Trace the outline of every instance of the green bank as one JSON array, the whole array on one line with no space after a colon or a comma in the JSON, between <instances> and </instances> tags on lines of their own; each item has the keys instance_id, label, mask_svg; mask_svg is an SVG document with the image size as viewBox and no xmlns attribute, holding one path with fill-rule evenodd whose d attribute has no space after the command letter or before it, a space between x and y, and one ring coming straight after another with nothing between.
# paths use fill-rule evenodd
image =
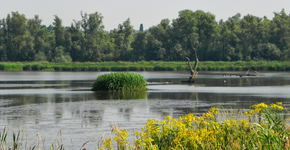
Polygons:
<instances>
[{"instance_id":1,"label":"green bank","mask_svg":"<svg viewBox=\"0 0 290 150\"><path fill-rule=\"evenodd\" d=\"M0 71L188 71L187 62L176 62L172 61L168 62L164 61L149 61L131 62L127 62L120 61L116 62L83 62L61 63L39 62L0 62ZM234 61L230 62L226 61L201 61L198 67L198 71L242 71L250 69L257 71L290 71L290 61Z\"/></svg>"}]
</instances>

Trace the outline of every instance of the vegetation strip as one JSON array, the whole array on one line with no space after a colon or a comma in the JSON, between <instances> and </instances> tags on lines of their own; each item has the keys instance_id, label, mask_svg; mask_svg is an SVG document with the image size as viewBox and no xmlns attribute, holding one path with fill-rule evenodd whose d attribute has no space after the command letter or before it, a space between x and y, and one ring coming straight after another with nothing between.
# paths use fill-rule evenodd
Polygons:
<instances>
[{"instance_id":1,"label":"vegetation strip","mask_svg":"<svg viewBox=\"0 0 290 150\"><path fill-rule=\"evenodd\" d=\"M189 71L187 66L187 62L177 62L155 61L126 62L121 61L117 62L84 62L62 63L36 62L0 62L0 71ZM205 61L199 62L198 71L244 71L249 69L257 71L290 71L290 61L236 61L232 62L218 61Z\"/></svg>"}]
</instances>

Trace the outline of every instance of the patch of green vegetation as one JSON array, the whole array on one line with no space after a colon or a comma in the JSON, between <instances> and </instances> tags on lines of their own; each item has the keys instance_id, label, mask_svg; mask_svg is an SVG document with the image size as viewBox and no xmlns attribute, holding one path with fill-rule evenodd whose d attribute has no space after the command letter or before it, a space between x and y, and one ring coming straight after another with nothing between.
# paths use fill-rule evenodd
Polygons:
<instances>
[{"instance_id":1,"label":"patch of green vegetation","mask_svg":"<svg viewBox=\"0 0 290 150\"><path fill-rule=\"evenodd\" d=\"M92 89L94 91L137 91L146 90L147 88L146 89L147 84L145 79L144 78L144 77L139 74L135 73L113 73L109 74L105 74L98 77L95 82Z\"/></svg>"},{"instance_id":2,"label":"patch of green vegetation","mask_svg":"<svg viewBox=\"0 0 290 150\"><path fill-rule=\"evenodd\" d=\"M39 62L0 62L0 71L188 71L189 69L186 62L176 62L154 61L126 62L121 61L117 62L83 62L61 63ZM232 62L224 61L204 61L200 62L197 71L245 71L249 69L257 71L290 71L290 62L286 61L236 61Z\"/></svg>"}]
</instances>

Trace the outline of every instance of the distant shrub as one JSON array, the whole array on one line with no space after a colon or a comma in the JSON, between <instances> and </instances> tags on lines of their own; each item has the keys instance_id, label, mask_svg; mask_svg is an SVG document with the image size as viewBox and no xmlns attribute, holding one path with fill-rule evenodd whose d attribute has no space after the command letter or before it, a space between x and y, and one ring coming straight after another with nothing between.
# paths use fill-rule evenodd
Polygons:
<instances>
[{"instance_id":1,"label":"distant shrub","mask_svg":"<svg viewBox=\"0 0 290 150\"><path fill-rule=\"evenodd\" d=\"M54 67L53 67L55 71L62 71L62 67L56 66Z\"/></svg>"},{"instance_id":2,"label":"distant shrub","mask_svg":"<svg viewBox=\"0 0 290 150\"><path fill-rule=\"evenodd\" d=\"M101 69L99 70L104 71L110 71L112 69L109 67L101 67Z\"/></svg>"},{"instance_id":3,"label":"distant shrub","mask_svg":"<svg viewBox=\"0 0 290 150\"><path fill-rule=\"evenodd\" d=\"M130 66L129 69L129 71L140 71L141 69L137 66Z\"/></svg>"},{"instance_id":4,"label":"distant shrub","mask_svg":"<svg viewBox=\"0 0 290 150\"><path fill-rule=\"evenodd\" d=\"M31 71L32 70L32 66L28 64L29 65L24 65L23 68L24 71Z\"/></svg>"},{"instance_id":5,"label":"distant shrub","mask_svg":"<svg viewBox=\"0 0 290 150\"><path fill-rule=\"evenodd\" d=\"M111 71L127 71L128 69L128 68L124 66L125 67L121 66L115 66L117 67L113 67L112 66Z\"/></svg>"},{"instance_id":6,"label":"distant shrub","mask_svg":"<svg viewBox=\"0 0 290 150\"><path fill-rule=\"evenodd\" d=\"M39 71L43 69L44 67L39 64L36 64L32 65L31 69L34 71Z\"/></svg>"},{"instance_id":7,"label":"distant shrub","mask_svg":"<svg viewBox=\"0 0 290 150\"><path fill-rule=\"evenodd\" d=\"M105 74L98 77L95 82L92 89L94 91L119 91L126 90L133 91L144 90L148 89L145 87L147 86L146 81L142 75L135 73L112 73L110 74Z\"/></svg>"}]
</instances>

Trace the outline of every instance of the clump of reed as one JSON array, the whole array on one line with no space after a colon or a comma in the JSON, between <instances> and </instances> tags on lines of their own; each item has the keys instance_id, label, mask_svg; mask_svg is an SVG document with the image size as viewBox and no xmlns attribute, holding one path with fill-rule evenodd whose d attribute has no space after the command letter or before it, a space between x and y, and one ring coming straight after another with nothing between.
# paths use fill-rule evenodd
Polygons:
<instances>
[{"instance_id":1,"label":"clump of reed","mask_svg":"<svg viewBox=\"0 0 290 150\"><path fill-rule=\"evenodd\" d=\"M94 82L92 90L95 91L126 91L124 90L131 91L137 91L146 90L147 88L146 89L147 84L145 79L142 75L135 73L111 73L109 74L105 74L98 77Z\"/></svg>"},{"instance_id":2,"label":"clump of reed","mask_svg":"<svg viewBox=\"0 0 290 150\"><path fill-rule=\"evenodd\" d=\"M45 142L45 138L40 135L42 134L38 133L37 133L35 137L35 141L27 141L28 135L28 133L23 129L19 128L17 132L15 132L13 128L9 126L8 126L4 128L2 132L0 132L0 150L44 150L47 148L50 150L64 150L64 145L62 144L62 140L59 140L57 137L50 145L46 145ZM56 135L61 137L62 135L61 130ZM36 141L36 144L30 145L31 143L35 143ZM11 137L12 135L12 139Z\"/></svg>"},{"instance_id":3,"label":"clump of reed","mask_svg":"<svg viewBox=\"0 0 290 150\"><path fill-rule=\"evenodd\" d=\"M251 106L251 111L228 112L224 111L220 112L218 108L212 108L201 116L197 116L190 114L182 116L178 119L171 118L170 116L166 116L165 120L161 121L154 119L149 119L145 126L141 128L141 132L135 132L134 134L136 137L134 142L130 144L128 140L129 135L127 130L119 129L116 125L111 128L116 137L104 139L102 149L112 150L113 144L118 150L135 149L150 149L154 150L161 149L200 149L204 150L219 149L267 149L272 150L281 149L289 149L289 145L290 127L286 123L287 118L285 114L287 110L283 108L282 103L278 103L267 105L262 103ZM231 116L230 118L224 119L226 113L227 117Z\"/></svg>"}]
</instances>

